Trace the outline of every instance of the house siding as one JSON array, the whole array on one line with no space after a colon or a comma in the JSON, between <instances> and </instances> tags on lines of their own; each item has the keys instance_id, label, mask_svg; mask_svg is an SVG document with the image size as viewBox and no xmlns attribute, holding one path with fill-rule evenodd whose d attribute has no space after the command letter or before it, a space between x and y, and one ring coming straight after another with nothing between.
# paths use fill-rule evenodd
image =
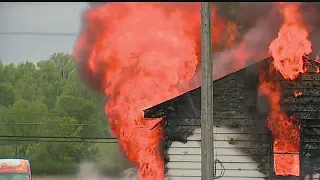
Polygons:
<instances>
[{"instance_id":1,"label":"house siding","mask_svg":"<svg viewBox=\"0 0 320 180\"><path fill-rule=\"evenodd\" d=\"M221 176L220 179L237 179L241 180L248 179L264 179L269 176L271 156L271 147L270 134L265 121L266 114L262 114L258 112L256 106L258 78L256 71L251 69L246 69L225 77L214 82L214 115L215 122L214 133L215 159L219 159L220 163L216 163L216 176ZM200 88L180 97L177 98L171 102L169 111L166 111L166 148L167 150L165 154L167 158L166 169L166 177L170 179L201 179L201 144L200 113L201 109L200 98Z\"/></svg>"},{"instance_id":2,"label":"house siding","mask_svg":"<svg viewBox=\"0 0 320 180\"><path fill-rule=\"evenodd\" d=\"M245 136L239 136L236 131L225 128L215 128L215 158L222 162L216 164L216 176L221 176L220 180L221 179L264 179L265 174L259 172L259 168L257 163L253 160L248 155L243 153L240 148L246 148L246 144L237 145L229 142L231 138L244 141L248 141ZM176 141L172 142L170 146L166 152L167 159L166 168L166 177L172 179L201 179L201 129L195 129L194 134L188 137L186 142L182 142Z\"/></svg>"},{"instance_id":3,"label":"house siding","mask_svg":"<svg viewBox=\"0 0 320 180\"><path fill-rule=\"evenodd\" d=\"M300 121L301 127L300 140L301 138L300 149L300 159L301 179L319 179L320 167L320 74L317 72L319 67L318 63L313 62L308 65L308 73L301 75L296 81L292 82L283 83L286 88L288 92L285 96L283 101L288 112L298 117ZM301 96L297 97L290 96L290 90L291 94L295 91L303 92Z\"/></svg>"},{"instance_id":4,"label":"house siding","mask_svg":"<svg viewBox=\"0 0 320 180\"><path fill-rule=\"evenodd\" d=\"M216 164L217 168L216 176L221 175L220 171L224 171L222 179L230 180L235 179L283 179L280 177L275 177L273 170L273 160L272 147L273 141L267 123L267 118L269 110L267 98L258 97L257 90L259 83L259 70L268 69L272 59L268 59L261 62L236 72L218 80L214 81L214 100L213 109L214 123L215 153L216 159L220 160L221 164ZM201 145L200 113L201 109L200 96L201 89L199 88L168 101L158 105L145 111L145 117L165 117L165 143L166 177L169 179L200 179L201 171ZM320 144L320 121L320 76L316 71L317 64L311 63L309 66L309 72L302 75L295 81L285 81L279 73L274 78L279 79L282 87L282 97L281 106L289 116L294 115L300 120L301 126L301 154L300 152L301 176L302 180L308 174L312 174L320 168L320 157L318 147ZM294 97L294 91L300 91L304 94L298 97ZM222 163L225 168L220 168ZM292 179L298 178L290 177Z\"/></svg>"}]
</instances>

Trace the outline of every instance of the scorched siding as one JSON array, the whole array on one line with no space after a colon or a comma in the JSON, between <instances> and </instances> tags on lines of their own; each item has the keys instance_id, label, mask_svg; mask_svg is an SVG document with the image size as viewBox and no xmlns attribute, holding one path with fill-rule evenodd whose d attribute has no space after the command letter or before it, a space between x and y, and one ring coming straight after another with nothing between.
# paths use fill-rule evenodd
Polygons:
<instances>
[{"instance_id":1,"label":"scorched siding","mask_svg":"<svg viewBox=\"0 0 320 180\"><path fill-rule=\"evenodd\" d=\"M236 72L218 80L214 81L214 106L215 140L215 152L216 158L222 163L217 163L217 169L216 176L223 175L220 179L280 179L280 177L275 177L273 170L273 156L272 147L273 141L267 125L267 116L269 111L268 101L263 97L258 97L257 91L259 84L259 74L260 70L268 70L272 59L267 59L258 63ZM200 112L201 108L200 99L201 88L198 88L173 99L158 105L145 111L145 117L164 117L166 123L165 134L166 177L172 179L200 179L201 168L200 155L201 149ZM317 64L311 63L309 66L309 72L302 75L295 81L285 81L279 73L274 78L280 80L282 88L282 95L281 106L286 113L290 116L294 115L300 120L301 126L301 150L300 154L301 170L301 178L305 177L306 173L313 173L320 168L320 157L318 147L320 141L319 137L320 131L319 121L320 117L320 75L316 72ZM298 97L293 96L295 92L302 92L302 95Z\"/></svg>"},{"instance_id":2,"label":"scorched siding","mask_svg":"<svg viewBox=\"0 0 320 180\"><path fill-rule=\"evenodd\" d=\"M215 138L216 140L215 145L219 148L215 150L216 155L216 159L220 160L222 164L218 163L216 165L216 176L222 176L221 179L264 179L265 175L258 171L258 164L231 143L228 143L231 137L234 137L234 134L225 135L220 133L235 133L235 131L229 130L225 128L217 128L215 134ZM188 137L188 141L184 143L176 141L174 141L166 151L166 155L168 159L166 166L167 169L166 176L171 179L200 179L201 173L201 155L200 138L201 134L200 129L196 129L193 135ZM238 140L247 140L245 137L237 136Z\"/></svg>"},{"instance_id":3,"label":"scorched siding","mask_svg":"<svg viewBox=\"0 0 320 180\"><path fill-rule=\"evenodd\" d=\"M215 140L215 157L221 162L216 164L217 168L216 173L217 176L223 176L219 179L237 179L241 180L248 179L264 179L269 176L271 155L270 138L270 134L265 121L266 114L258 114L256 106L258 78L255 64L250 68L244 69L214 82L214 115L215 123L214 134ZM164 105L166 107L164 111L158 113L165 115L166 128L165 132L166 140L166 177L172 179L200 179L201 171L201 162L200 147L201 141L200 118L200 87L188 93L171 100Z\"/></svg>"},{"instance_id":4,"label":"scorched siding","mask_svg":"<svg viewBox=\"0 0 320 180\"><path fill-rule=\"evenodd\" d=\"M319 68L319 63L312 62L307 65L308 72L302 75L295 81L290 81L290 82L282 80L282 85L285 89L283 104L287 114L297 116L301 125L301 132L300 136L301 138L300 155L301 173L301 177L306 177L308 173L311 175L316 173L320 173L320 74L317 72ZM302 94L297 97L294 96L294 92L301 92Z\"/></svg>"}]
</instances>

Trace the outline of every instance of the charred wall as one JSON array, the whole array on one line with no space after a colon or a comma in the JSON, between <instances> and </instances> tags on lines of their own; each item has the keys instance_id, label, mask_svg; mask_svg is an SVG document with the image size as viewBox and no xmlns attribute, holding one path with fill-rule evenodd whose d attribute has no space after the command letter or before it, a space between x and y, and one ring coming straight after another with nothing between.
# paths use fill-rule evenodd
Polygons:
<instances>
[{"instance_id":1,"label":"charred wall","mask_svg":"<svg viewBox=\"0 0 320 180\"><path fill-rule=\"evenodd\" d=\"M313 61L307 64L308 71L300 76L296 81L286 81L281 78L281 82L283 89L283 96L282 107L284 108L288 115L292 115L297 117L301 125L301 131L300 138L301 136L300 151L301 177L304 177L308 174L319 173L320 167L320 75L318 72L319 68L319 64ZM295 98L295 92L301 92L302 94Z\"/></svg>"},{"instance_id":2,"label":"charred wall","mask_svg":"<svg viewBox=\"0 0 320 180\"><path fill-rule=\"evenodd\" d=\"M224 127L237 131L238 135L228 139L228 143L233 144L237 148L255 161L259 166L259 171L265 174L267 179L280 179L280 177L275 177L273 172L272 139L266 120L269 110L269 105L268 100L264 97L258 97L257 90L259 83L259 71L270 67L271 59L267 59L218 80L214 81L214 122L216 127ZM302 178L308 173L313 173L320 169L320 109L320 74L316 73L317 64L310 63L308 72L302 75L295 81L286 81L278 74L275 78L280 79L283 93L282 94L281 106L288 115L297 117L301 125L301 150L300 154L301 174ZM201 112L200 95L201 89L199 88L171 100L158 105L145 111L145 117L165 117L165 149L168 149L173 141L187 142L187 138L194 134L195 129L200 128L200 110ZM301 96L295 97L295 92L302 92ZM246 141L240 141L245 137ZM242 138L239 138L241 134Z\"/></svg>"},{"instance_id":3,"label":"charred wall","mask_svg":"<svg viewBox=\"0 0 320 180\"><path fill-rule=\"evenodd\" d=\"M267 112L259 112L257 94L257 89L259 81L257 70L262 63L259 63L220 79L214 82L214 122L216 127L224 127L235 131L239 134L234 134L231 138L227 139L228 143L233 145L249 157L256 161L259 166L259 170L267 176L270 174L271 154L272 156L270 133L265 120L267 115ZM195 129L200 128L201 104L200 87L174 99L159 105L157 109L151 110L146 112L146 116L165 116L166 126L165 130L166 142L166 149L170 148L171 142L176 141L186 142L187 138L193 134ZM238 138L241 134L242 138Z\"/></svg>"}]
</instances>

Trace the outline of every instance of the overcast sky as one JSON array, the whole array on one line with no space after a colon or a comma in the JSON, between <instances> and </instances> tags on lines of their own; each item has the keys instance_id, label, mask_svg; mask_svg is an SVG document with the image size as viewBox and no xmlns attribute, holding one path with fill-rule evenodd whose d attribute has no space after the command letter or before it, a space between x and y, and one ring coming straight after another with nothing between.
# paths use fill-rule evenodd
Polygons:
<instances>
[{"instance_id":1,"label":"overcast sky","mask_svg":"<svg viewBox=\"0 0 320 180\"><path fill-rule=\"evenodd\" d=\"M19 32L64 33L78 33L81 20L81 13L89 6L84 2L77 2L73 3L69 2L60 2L56 3L52 2L32 2L28 3L24 2L0 2L0 39L1 44L0 53L0 59L7 63L15 62L14 63L28 60L29 61L36 62L47 59L52 53L59 52L66 52L71 53L76 39L76 35L70 36L50 36L44 35L40 36L30 35L15 35L1 34L3 32Z\"/></svg>"}]
</instances>

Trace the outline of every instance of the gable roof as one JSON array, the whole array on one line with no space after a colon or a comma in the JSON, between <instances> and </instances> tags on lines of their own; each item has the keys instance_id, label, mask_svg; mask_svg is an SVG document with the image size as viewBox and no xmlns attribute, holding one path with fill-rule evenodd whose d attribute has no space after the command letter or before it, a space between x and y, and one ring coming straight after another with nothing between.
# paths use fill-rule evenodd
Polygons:
<instances>
[{"instance_id":1,"label":"gable roof","mask_svg":"<svg viewBox=\"0 0 320 180\"><path fill-rule=\"evenodd\" d=\"M150 108L144 110L144 117L147 118L155 118L164 117L166 113L167 110L170 109L170 105L175 101L186 98L186 96L192 96L198 94L200 94L201 90L201 86L197 88L180 95L176 97L161 103ZM260 66L268 64L273 60L272 57L270 57L256 63L250 65L244 68L227 75L213 81L214 83L215 84L227 79L233 75L239 73L246 71L249 71L257 73Z\"/></svg>"}]
</instances>

